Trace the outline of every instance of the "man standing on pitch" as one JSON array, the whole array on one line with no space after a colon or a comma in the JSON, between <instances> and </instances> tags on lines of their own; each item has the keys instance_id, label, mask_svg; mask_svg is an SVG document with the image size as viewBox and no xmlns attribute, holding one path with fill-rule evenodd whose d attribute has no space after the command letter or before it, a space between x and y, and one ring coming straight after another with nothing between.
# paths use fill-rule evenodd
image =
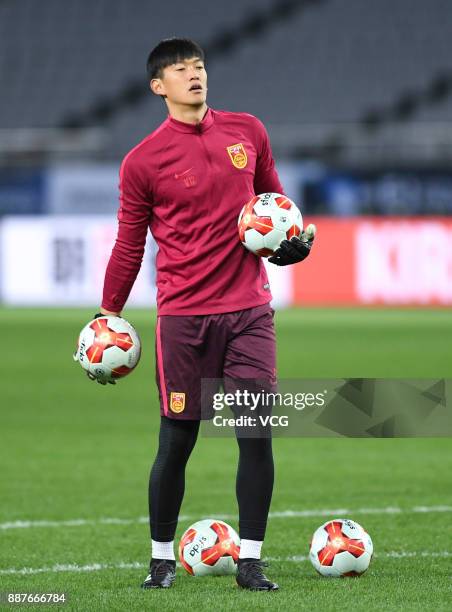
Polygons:
<instances>
[{"instance_id":1,"label":"man standing on pitch","mask_svg":"<svg viewBox=\"0 0 452 612\"><path fill-rule=\"evenodd\" d=\"M119 315L127 299L141 265L148 228L157 242L157 289L156 364L161 416L158 452L150 474L149 497L152 555L149 574L142 586L146 588L170 587L175 579L174 538L185 486L185 466L196 441L201 417L201 378L266 380L271 388L275 382L275 338L270 290L263 261L244 248L238 239L237 219L243 204L261 192L284 192L275 170L268 136L262 123L252 115L214 110L206 105L207 77L202 49L192 40L174 38L161 41L149 55L147 67L151 91L165 100L169 114L164 122L125 156L120 169L120 197L118 236L106 271L101 314ZM236 486L241 544L237 578L238 586L253 590L275 590L279 586L266 578L260 559L272 493L274 473L271 438L238 438L239 458ZM301 239L285 240L270 261L278 266L303 261L309 254L314 236L303 234Z\"/></svg>"}]
</instances>

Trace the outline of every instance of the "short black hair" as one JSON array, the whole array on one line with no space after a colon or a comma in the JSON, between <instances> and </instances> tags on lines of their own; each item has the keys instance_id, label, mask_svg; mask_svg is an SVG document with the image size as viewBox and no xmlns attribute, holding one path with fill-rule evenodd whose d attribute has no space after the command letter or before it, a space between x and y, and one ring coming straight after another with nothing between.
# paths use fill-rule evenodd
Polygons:
<instances>
[{"instance_id":1,"label":"short black hair","mask_svg":"<svg viewBox=\"0 0 452 612\"><path fill-rule=\"evenodd\" d=\"M205 56L203 49L193 40L186 38L174 38L163 39L150 53L147 60L147 73L150 80L156 78L161 78L163 69L170 65L174 64L183 60L198 57L204 62Z\"/></svg>"}]
</instances>

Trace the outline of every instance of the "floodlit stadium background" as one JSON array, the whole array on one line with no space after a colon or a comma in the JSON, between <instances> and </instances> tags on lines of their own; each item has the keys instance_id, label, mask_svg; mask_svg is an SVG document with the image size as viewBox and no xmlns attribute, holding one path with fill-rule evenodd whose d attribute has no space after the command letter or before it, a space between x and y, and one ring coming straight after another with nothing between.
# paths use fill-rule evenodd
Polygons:
<instances>
[{"instance_id":1,"label":"floodlit stadium background","mask_svg":"<svg viewBox=\"0 0 452 612\"><path fill-rule=\"evenodd\" d=\"M363 3L359 0L318 2L254 0L219 3L179 1L160 5L156 20L149 2L136 0L132 14L126 1L24 1L0 3L0 51L2 91L0 98L0 289L3 303L11 305L96 305L100 301L102 274L114 239L119 162L126 152L165 118L164 106L147 88L144 66L148 51L163 35L189 35L206 47L209 73L209 103L212 107L254 113L268 126L281 178L288 195L299 204L307 221L316 220L319 231L316 249L306 265L279 271L269 265L276 305L330 304L452 305L452 77L450 60L451 6L445 1L400 0ZM148 248L140 278L129 303L144 306L154 303L153 248Z\"/></svg>"},{"instance_id":2,"label":"floodlit stadium background","mask_svg":"<svg viewBox=\"0 0 452 612\"><path fill-rule=\"evenodd\" d=\"M159 421L154 373L155 247L150 239L141 271L124 314L142 335L143 355L137 371L114 387L91 383L71 358L78 333L99 307L105 268L115 238L119 163L127 151L165 119L164 105L148 91L144 66L149 49L164 36L191 36L207 49L210 105L214 108L251 112L268 127L282 183L309 223L315 221L319 232L310 260L290 268L269 267L276 312L279 378L451 378L452 346L452 8L450 0L203 0L160 2L141 0L0 0L0 324L2 343L0 414L0 591L69 591L74 610L144 610L154 606L137 587L145 576L148 557L147 478L156 449ZM450 609L450 534L452 452L450 439L371 439L275 439L276 482L264 555L272 562L267 575L281 583L278 603L259 601L260 610L387 609L409 610ZM234 440L203 437L196 446L187 469L187 486L177 538L197 518L224 516L237 529L234 485L237 450ZM325 519L344 514L364 525L374 539L376 554L366 578L341 584L318 580L306 557L312 533ZM161 605L164 609L256 609L254 594L236 592L229 577L198 582L178 571L178 584Z\"/></svg>"}]
</instances>

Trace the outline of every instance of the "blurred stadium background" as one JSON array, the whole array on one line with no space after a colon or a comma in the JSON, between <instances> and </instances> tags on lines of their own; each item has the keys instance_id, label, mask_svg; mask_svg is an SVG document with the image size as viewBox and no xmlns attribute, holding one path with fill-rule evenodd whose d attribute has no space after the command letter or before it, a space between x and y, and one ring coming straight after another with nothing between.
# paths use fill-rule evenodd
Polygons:
<instances>
[{"instance_id":1,"label":"blurred stadium background","mask_svg":"<svg viewBox=\"0 0 452 612\"><path fill-rule=\"evenodd\" d=\"M207 49L210 105L215 108L249 112L259 117L269 130L280 175L288 195L298 202L307 222L316 222L319 233L311 258L299 266L269 269L277 312L278 365L281 378L367 377L450 378L452 279L452 9L450 0L253 0L151 2L147 0L0 0L0 325L7 356L2 365L0 472L0 580L3 590L70 591L75 610L149 609L149 595L136 589L144 575L148 553L146 489L149 465L155 452L159 419L153 369L153 330L155 319L154 246L151 237L137 283L125 313L143 337L143 359L135 374L115 387L102 388L88 381L70 357L79 331L99 306L105 267L115 238L119 163L128 150L165 119L164 106L149 92L144 69L148 52L161 37L191 36ZM339 439L275 439L277 478L265 555L272 560L271 574L284 586L277 601L259 604L259 609L283 610L318 609L450 610L450 511L451 439L361 440ZM344 583L318 582L305 558L311 534L337 508L343 508L370 531L378 553L365 580ZM232 440L202 439L190 460L179 536L197 516L236 515L233 474L238 452ZM180 575L180 589L163 600L168 609L256 609L254 594L236 592L227 578L196 583Z\"/></svg>"},{"instance_id":2,"label":"blurred stadium background","mask_svg":"<svg viewBox=\"0 0 452 612\"><path fill-rule=\"evenodd\" d=\"M127 0L0 1L0 196L1 300L9 305L97 304L100 298L102 275L114 238L119 163L126 152L165 118L163 104L148 91L144 64L150 48L163 36L188 35L207 48L210 106L252 113L268 126L281 178L288 194L300 205L305 216L319 225L318 247L309 264L272 276L276 305L331 304L450 305L452 301L452 68L450 56L452 8L448 0L382 0L376 2L357 0L232 0L227 3L177 1L156 6L146 0L134 0L132 12ZM153 259L155 251L150 244L141 276L129 304L148 305L154 301Z\"/></svg>"}]
</instances>

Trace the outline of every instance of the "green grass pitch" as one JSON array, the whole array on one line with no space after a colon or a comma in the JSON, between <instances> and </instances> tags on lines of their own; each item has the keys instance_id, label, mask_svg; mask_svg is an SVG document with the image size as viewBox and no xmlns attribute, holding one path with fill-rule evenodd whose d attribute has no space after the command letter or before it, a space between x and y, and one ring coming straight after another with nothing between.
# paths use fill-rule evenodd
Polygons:
<instances>
[{"instance_id":1,"label":"green grass pitch","mask_svg":"<svg viewBox=\"0 0 452 612\"><path fill-rule=\"evenodd\" d=\"M267 574L281 585L278 593L248 593L235 588L233 577L192 579L179 568L175 587L167 591L142 591L139 587L149 559L149 538L146 520L148 471L156 450L158 415L154 374L153 340L155 313L133 309L124 313L141 333L144 349L138 371L116 386L103 387L89 381L71 358L79 330L92 315L88 310L0 309L4 357L1 370L0 521L0 592L68 592L70 601L59 609L76 610L452 610L452 439L275 439L276 481L264 554L271 561ZM279 375L285 377L452 377L452 314L446 310L334 309L296 309L276 313ZM237 452L235 440L200 438L188 466L185 498L177 537L197 518L229 514L228 522L237 527L234 486ZM368 572L359 579L323 579L315 573L306 557L312 531L331 516L327 510L343 509L371 533L376 553Z\"/></svg>"}]
</instances>

